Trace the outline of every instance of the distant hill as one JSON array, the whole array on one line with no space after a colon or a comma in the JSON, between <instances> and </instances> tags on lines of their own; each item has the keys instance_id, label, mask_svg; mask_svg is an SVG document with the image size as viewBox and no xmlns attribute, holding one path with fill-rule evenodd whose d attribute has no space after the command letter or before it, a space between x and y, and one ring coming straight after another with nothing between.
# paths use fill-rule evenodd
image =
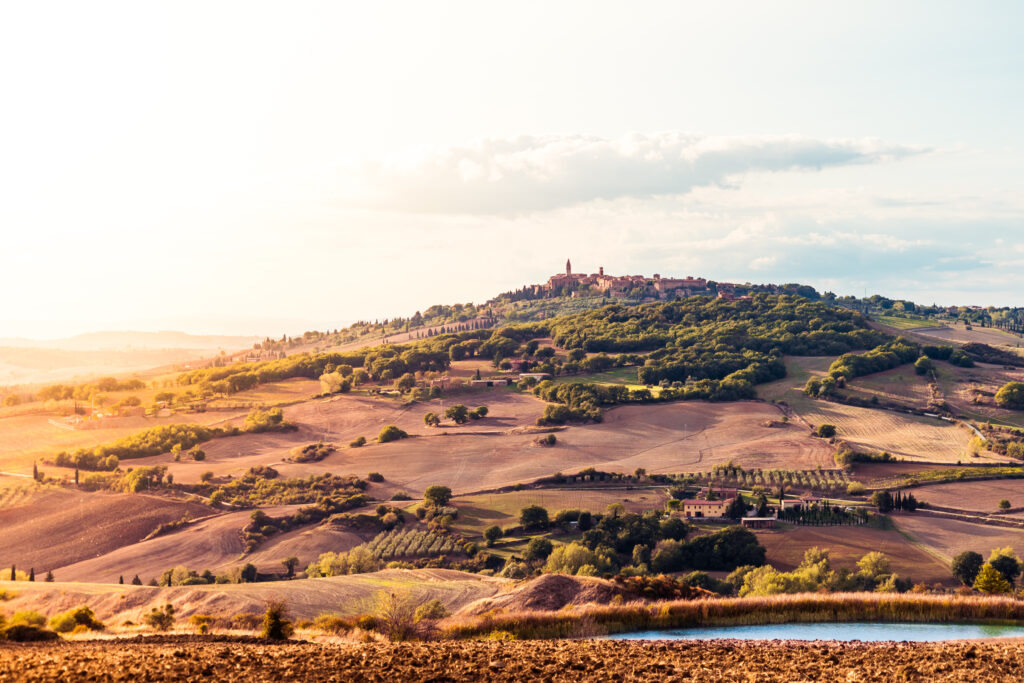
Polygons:
<instances>
[{"instance_id":1,"label":"distant hill","mask_svg":"<svg viewBox=\"0 0 1024 683\"><path fill-rule=\"evenodd\" d=\"M197 335L176 331L145 332L141 331L98 331L55 340L40 340L20 338L0 338L0 347L55 349L74 351L158 349L197 349L208 350L213 349L236 350L248 348L261 339L257 336Z\"/></svg>"}]
</instances>

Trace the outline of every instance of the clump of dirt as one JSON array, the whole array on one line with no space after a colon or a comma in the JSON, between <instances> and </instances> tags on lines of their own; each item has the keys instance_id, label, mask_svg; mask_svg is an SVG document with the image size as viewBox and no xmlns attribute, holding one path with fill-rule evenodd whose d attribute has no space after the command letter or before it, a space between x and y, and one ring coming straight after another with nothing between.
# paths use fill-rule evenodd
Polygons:
<instances>
[{"instance_id":1,"label":"clump of dirt","mask_svg":"<svg viewBox=\"0 0 1024 683\"><path fill-rule=\"evenodd\" d=\"M715 681L944 681L1001 682L1024 679L1024 643L1009 641L926 643L747 642L731 640L674 642L600 641L471 641L278 645L236 642L202 642L198 639L189 642L147 643L108 641L86 641L20 645L0 645L0 681L128 680L226 680L259 683L266 681L497 681L639 681L662 680Z\"/></svg>"},{"instance_id":2,"label":"clump of dirt","mask_svg":"<svg viewBox=\"0 0 1024 683\"><path fill-rule=\"evenodd\" d=\"M609 581L590 577L582 577L553 574L546 574L534 579L515 585L508 591L489 598L484 598L471 603L461 610L459 614L476 615L496 610L513 612L522 611L556 611L571 605L598 604L609 604L617 595L626 600L636 598L633 594Z\"/></svg>"}]
</instances>

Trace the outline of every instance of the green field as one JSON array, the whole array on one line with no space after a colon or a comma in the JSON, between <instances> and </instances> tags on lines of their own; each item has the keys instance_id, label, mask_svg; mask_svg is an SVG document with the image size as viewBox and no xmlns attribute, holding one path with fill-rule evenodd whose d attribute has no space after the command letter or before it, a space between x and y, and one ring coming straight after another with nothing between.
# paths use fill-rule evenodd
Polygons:
<instances>
[{"instance_id":1,"label":"green field","mask_svg":"<svg viewBox=\"0 0 1024 683\"><path fill-rule=\"evenodd\" d=\"M651 387L637 383L637 367L622 367L599 373L580 375L573 375L558 377L552 381L557 384L573 383L592 384L613 384L626 386L629 390L649 389L653 395L658 396L660 388L655 386Z\"/></svg>"},{"instance_id":2,"label":"green field","mask_svg":"<svg viewBox=\"0 0 1024 683\"><path fill-rule=\"evenodd\" d=\"M910 330L925 327L933 327L937 325L936 322L928 319L916 317L886 316L879 315L874 318L877 322L896 329L905 330Z\"/></svg>"}]
</instances>

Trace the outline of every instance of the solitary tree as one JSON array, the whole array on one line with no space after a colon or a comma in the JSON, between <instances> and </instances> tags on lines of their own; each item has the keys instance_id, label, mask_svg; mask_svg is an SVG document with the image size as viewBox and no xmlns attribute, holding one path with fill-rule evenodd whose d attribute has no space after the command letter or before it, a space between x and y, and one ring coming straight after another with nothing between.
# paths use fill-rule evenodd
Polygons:
<instances>
[{"instance_id":1,"label":"solitary tree","mask_svg":"<svg viewBox=\"0 0 1024 683\"><path fill-rule=\"evenodd\" d=\"M1009 510L1011 506L1009 499L1001 499L998 504L999 509L1003 511Z\"/></svg>"},{"instance_id":2,"label":"solitary tree","mask_svg":"<svg viewBox=\"0 0 1024 683\"><path fill-rule=\"evenodd\" d=\"M493 525L484 530L483 535L488 547L492 547L496 542L496 541L502 537L503 533L502 529L498 525Z\"/></svg>"},{"instance_id":3,"label":"solitary tree","mask_svg":"<svg viewBox=\"0 0 1024 683\"><path fill-rule=\"evenodd\" d=\"M299 562L298 558L294 556L290 556L282 561L282 564L285 568L287 573L286 575L288 579L293 578L295 573L295 569Z\"/></svg>"},{"instance_id":4,"label":"solitary tree","mask_svg":"<svg viewBox=\"0 0 1024 683\"><path fill-rule=\"evenodd\" d=\"M424 503L429 506L440 507L446 506L451 499L452 493L450 487L439 485L434 485L427 488L424 493Z\"/></svg>"},{"instance_id":5,"label":"solitary tree","mask_svg":"<svg viewBox=\"0 0 1024 683\"><path fill-rule=\"evenodd\" d=\"M953 560L951 567L953 576L963 584L969 586L973 585L984 562L982 557L979 553L972 551L964 551L956 556Z\"/></svg>"},{"instance_id":6,"label":"solitary tree","mask_svg":"<svg viewBox=\"0 0 1024 683\"><path fill-rule=\"evenodd\" d=\"M445 416L452 420L457 424L463 424L469 420L469 409L463 404L455 404L445 409Z\"/></svg>"},{"instance_id":7,"label":"solitary tree","mask_svg":"<svg viewBox=\"0 0 1024 683\"><path fill-rule=\"evenodd\" d=\"M524 529L529 530L543 529L549 527L549 517L546 509L537 505L531 505L521 509L520 522Z\"/></svg>"}]
</instances>

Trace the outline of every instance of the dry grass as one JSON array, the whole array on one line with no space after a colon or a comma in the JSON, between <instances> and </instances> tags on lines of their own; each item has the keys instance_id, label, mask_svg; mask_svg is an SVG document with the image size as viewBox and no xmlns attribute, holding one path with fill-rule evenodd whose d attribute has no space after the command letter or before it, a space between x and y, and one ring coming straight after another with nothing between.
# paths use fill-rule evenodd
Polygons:
<instances>
[{"instance_id":1,"label":"dry grass","mask_svg":"<svg viewBox=\"0 0 1024 683\"><path fill-rule=\"evenodd\" d=\"M893 517L898 528L909 535L913 540L937 555L949 560L961 552L968 550L978 552L987 557L992 548L1010 546L1014 548L1019 556L1024 554L1024 532L1018 529L965 522L957 520L904 514Z\"/></svg>"},{"instance_id":2,"label":"dry grass","mask_svg":"<svg viewBox=\"0 0 1024 683\"><path fill-rule=\"evenodd\" d=\"M800 622L918 622L941 623L997 621L1024 621L1024 602L1012 598L914 594L850 593L846 594L805 594L750 598L730 598L598 606L562 612L526 612L484 615L476 618L456 617L446 624L445 636L454 639L476 637L496 631L505 631L526 639L570 637L579 636L581 624L592 630L591 635L635 631L710 626L789 623Z\"/></svg>"},{"instance_id":3,"label":"dry grass","mask_svg":"<svg viewBox=\"0 0 1024 683\"><path fill-rule=\"evenodd\" d=\"M921 487L915 490L915 495L920 499L939 506L985 513L994 513L998 511L998 503L1004 499L1009 500L1013 508L1024 507L1024 479L1004 479L970 482L961 482Z\"/></svg>"},{"instance_id":4,"label":"dry grass","mask_svg":"<svg viewBox=\"0 0 1024 683\"><path fill-rule=\"evenodd\" d=\"M520 510L530 505L538 505L547 509L551 515L562 509L577 509L602 513L609 504L620 503L630 512L641 512L654 509L663 509L668 497L664 489L606 490L567 489L530 489L522 491L497 494L484 494L454 498L452 504L459 509L459 517L456 521L456 526L471 532L479 532L492 525L506 526L518 524Z\"/></svg>"}]
</instances>

